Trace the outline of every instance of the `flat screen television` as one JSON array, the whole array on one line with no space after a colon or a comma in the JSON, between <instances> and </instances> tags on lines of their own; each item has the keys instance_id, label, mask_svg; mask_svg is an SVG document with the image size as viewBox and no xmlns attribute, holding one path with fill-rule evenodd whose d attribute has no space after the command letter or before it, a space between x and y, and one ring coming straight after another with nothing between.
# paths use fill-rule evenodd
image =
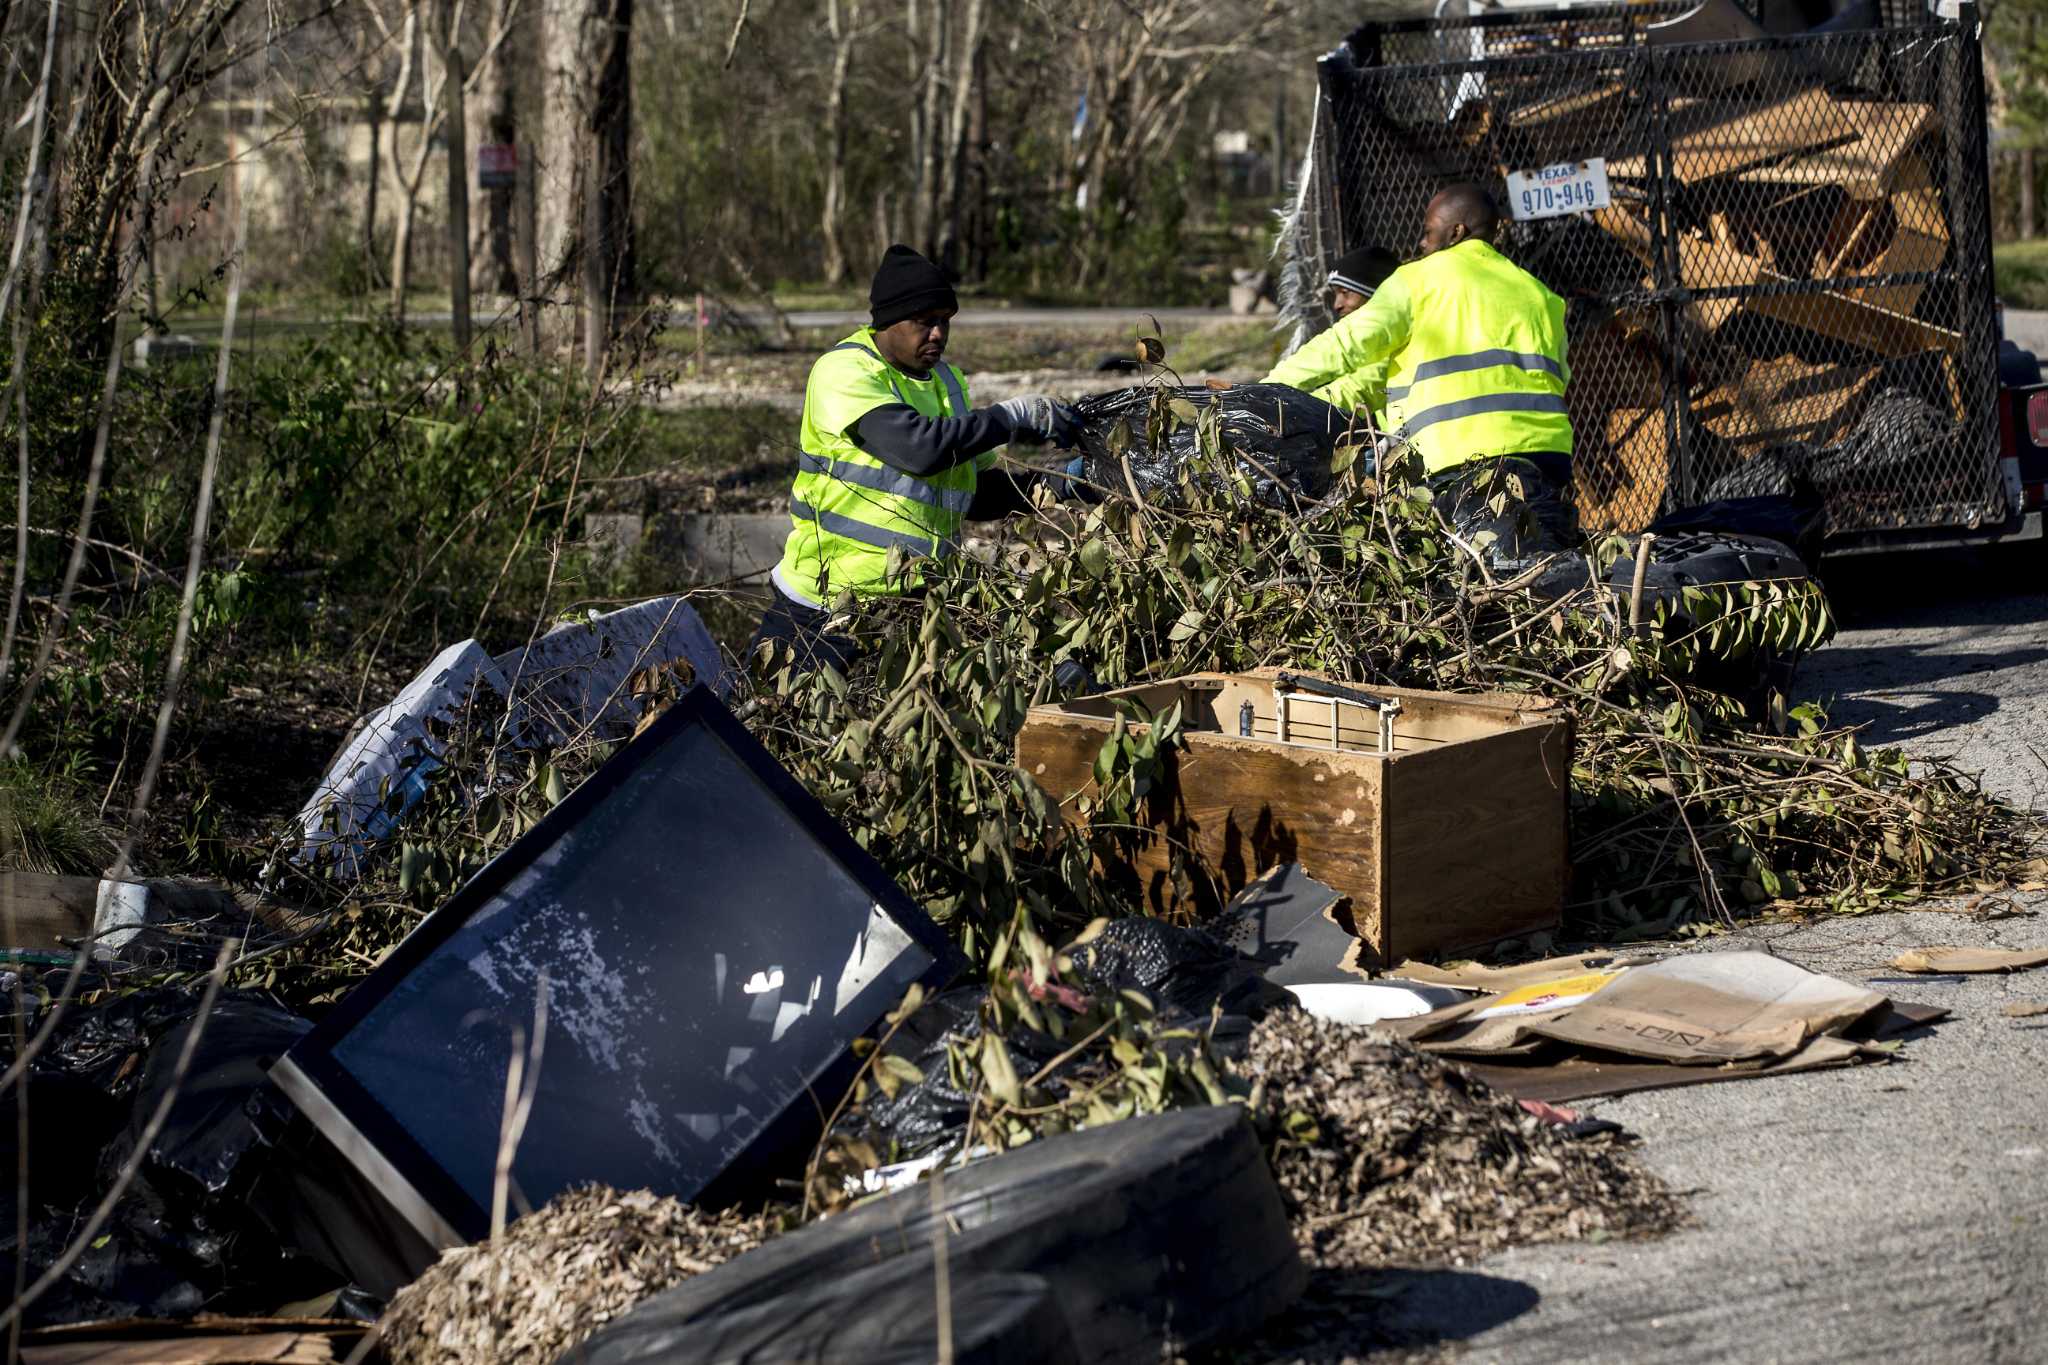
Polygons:
<instances>
[{"instance_id":1,"label":"flat screen television","mask_svg":"<svg viewBox=\"0 0 2048 1365\"><path fill-rule=\"evenodd\" d=\"M510 1170L519 1196L536 1207L564 1189L589 1182L714 1202L783 1170L852 1078L851 1044L893 1008L913 982L936 988L958 971L962 960L942 931L707 690L692 690L421 924L272 1069L279 1086L430 1243L443 1247L487 1236L510 1057L547 991L535 1100Z\"/></svg>"}]
</instances>

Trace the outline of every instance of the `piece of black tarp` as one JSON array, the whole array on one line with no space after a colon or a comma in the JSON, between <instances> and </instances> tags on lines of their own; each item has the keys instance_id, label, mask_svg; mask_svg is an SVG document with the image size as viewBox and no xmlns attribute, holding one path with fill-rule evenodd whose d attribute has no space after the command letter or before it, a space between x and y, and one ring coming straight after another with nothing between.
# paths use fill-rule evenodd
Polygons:
<instances>
[{"instance_id":1,"label":"piece of black tarp","mask_svg":"<svg viewBox=\"0 0 2048 1365\"><path fill-rule=\"evenodd\" d=\"M1762 538L1804 554L1813 544L1823 527L1825 510L1819 495L1804 491L1724 498L1664 513L1648 529L1661 537L1680 532L1716 532L1739 537Z\"/></svg>"},{"instance_id":2,"label":"piece of black tarp","mask_svg":"<svg viewBox=\"0 0 2048 1365\"><path fill-rule=\"evenodd\" d=\"M1164 503L1177 499L1184 479L1215 486L1225 472L1245 478L1256 501L1280 510L1297 511L1328 494L1333 482L1332 462L1339 442L1348 437L1364 443L1368 435L1338 408L1288 385L1244 384L1218 391L1202 386L1142 386L1081 398L1075 405L1083 423L1079 446L1086 456L1085 477L1097 487L1118 491L1126 489L1126 469L1141 498ZM1203 450L1200 430L1214 428L1223 459L1219 468L1198 459ZM1191 408L1198 421L1186 420Z\"/></svg>"},{"instance_id":3,"label":"piece of black tarp","mask_svg":"<svg viewBox=\"0 0 2048 1365\"><path fill-rule=\"evenodd\" d=\"M1336 916L1347 897L1310 876L1298 863L1290 863L1271 868L1248 885L1223 908L1212 927L1218 939L1262 965L1265 979L1281 986L1363 981L1369 975L1354 959L1361 942Z\"/></svg>"},{"instance_id":4,"label":"piece of black tarp","mask_svg":"<svg viewBox=\"0 0 2048 1365\"><path fill-rule=\"evenodd\" d=\"M131 1164L136 1172L104 1225L72 1267L32 1305L27 1319L39 1324L121 1317L180 1317L203 1311L260 1311L337 1286L344 1278L277 1237L262 1213L277 1173L269 1134L291 1115L264 1073L311 1026L262 992L223 992L202 1020L198 990L159 986L104 1000L68 1002L27 1076L31 1207L28 1245L15 1246L14 1181L5 1182L7 1211L0 1237L0 1272L11 1283L15 1258L24 1257L32 1282L76 1239L94 1208ZM0 1103L0 1157L11 1166L18 1155L16 1095ZM145 1152L137 1151L150 1123L168 1099L163 1122ZM195 1030L198 1035L182 1078L177 1064Z\"/></svg>"}]
</instances>

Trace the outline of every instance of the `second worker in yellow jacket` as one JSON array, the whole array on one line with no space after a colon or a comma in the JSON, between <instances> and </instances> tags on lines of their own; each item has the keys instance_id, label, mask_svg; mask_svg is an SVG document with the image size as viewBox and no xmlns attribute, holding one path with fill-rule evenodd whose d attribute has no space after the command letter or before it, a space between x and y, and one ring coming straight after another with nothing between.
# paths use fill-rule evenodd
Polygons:
<instances>
[{"instance_id":1,"label":"second worker in yellow jacket","mask_svg":"<svg viewBox=\"0 0 2048 1365\"><path fill-rule=\"evenodd\" d=\"M1282 361L1266 379L1311 392L1385 365L1385 426L1408 439L1420 454L1427 474L1437 475L1476 459L1513 455L1530 461L1558 488L1569 488L1573 437L1564 397L1568 379L1564 301L1490 245L1499 220L1489 195L1478 185L1460 184L1441 190L1427 206L1420 258L1394 271L1362 305Z\"/></svg>"}]
</instances>

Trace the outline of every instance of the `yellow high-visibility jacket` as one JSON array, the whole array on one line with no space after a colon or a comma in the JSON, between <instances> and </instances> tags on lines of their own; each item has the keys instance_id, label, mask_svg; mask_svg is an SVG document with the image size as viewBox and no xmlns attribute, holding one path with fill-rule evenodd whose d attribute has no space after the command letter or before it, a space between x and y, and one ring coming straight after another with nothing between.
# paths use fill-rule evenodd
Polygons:
<instances>
[{"instance_id":1,"label":"yellow high-visibility jacket","mask_svg":"<svg viewBox=\"0 0 2048 1365\"><path fill-rule=\"evenodd\" d=\"M979 473L1001 459L1000 448L922 478L894 468L857 447L848 434L861 417L886 404L905 403L927 417L963 417L970 411L965 380L955 368L941 361L927 379L914 379L881 358L871 329L863 327L825 353L811 368L801 420L799 466L790 501L792 529L772 578L783 593L807 605L828 606L843 589L870 595L899 591L915 582L915 574L892 580L887 573L889 550L899 547L912 556L946 557L955 551L960 528L974 499Z\"/></svg>"},{"instance_id":2,"label":"yellow high-visibility jacket","mask_svg":"<svg viewBox=\"0 0 2048 1365\"><path fill-rule=\"evenodd\" d=\"M1369 414L1376 426L1386 430L1386 379L1388 367L1385 361L1345 374L1315 390L1313 396L1327 402L1347 414L1362 412Z\"/></svg>"},{"instance_id":3,"label":"yellow high-visibility jacket","mask_svg":"<svg viewBox=\"0 0 2048 1365\"><path fill-rule=\"evenodd\" d=\"M1266 379L1312 392L1379 363L1386 363L1386 427L1407 435L1421 453L1427 471L1433 474L1476 458L1531 452L1571 453L1573 438L1564 398L1568 374L1563 300L1485 242L1468 240L1398 268L1362 306L1282 361Z\"/></svg>"}]
</instances>

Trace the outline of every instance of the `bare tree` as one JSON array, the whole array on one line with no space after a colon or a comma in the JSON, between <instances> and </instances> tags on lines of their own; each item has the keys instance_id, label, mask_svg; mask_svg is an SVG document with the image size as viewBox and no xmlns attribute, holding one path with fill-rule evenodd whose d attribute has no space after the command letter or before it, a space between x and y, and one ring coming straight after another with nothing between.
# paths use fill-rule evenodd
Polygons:
<instances>
[{"instance_id":1,"label":"bare tree","mask_svg":"<svg viewBox=\"0 0 2048 1365\"><path fill-rule=\"evenodd\" d=\"M584 16L592 0L541 0L541 29L543 129L541 145L534 169L537 224L537 256L542 279L531 286L536 294L553 294L554 288L541 281L560 282L574 266L582 212L581 179L577 169L586 147L582 132L586 116L590 67L584 39Z\"/></svg>"},{"instance_id":2,"label":"bare tree","mask_svg":"<svg viewBox=\"0 0 2048 1365\"><path fill-rule=\"evenodd\" d=\"M936 258L958 271L962 236L963 195L971 102L977 90L985 36L985 0L968 0L962 36L957 46L951 82L952 101L947 119L947 135L937 199L938 224L933 233Z\"/></svg>"},{"instance_id":3,"label":"bare tree","mask_svg":"<svg viewBox=\"0 0 2048 1365\"><path fill-rule=\"evenodd\" d=\"M467 77L461 30L461 0L437 0L436 22L432 26L445 75L446 104L442 125L446 131L448 241L451 259L449 271L454 345L465 351L471 341L469 223L469 161L466 141L467 127L464 84Z\"/></svg>"},{"instance_id":4,"label":"bare tree","mask_svg":"<svg viewBox=\"0 0 2048 1365\"><path fill-rule=\"evenodd\" d=\"M531 13L520 13L499 50L478 62L477 85L482 95L473 124L476 145L512 146L520 162L530 162L531 151L519 145L530 136L519 117L521 86L520 75L533 48ZM517 193L515 185L480 186L473 197L472 229L481 263L479 277L487 290L510 297L520 290L514 222Z\"/></svg>"},{"instance_id":5,"label":"bare tree","mask_svg":"<svg viewBox=\"0 0 2048 1365\"><path fill-rule=\"evenodd\" d=\"M827 25L833 48L833 62L828 86L824 119L826 128L826 176L820 222L823 253L823 274L829 283L836 285L847 279L848 265L841 235L846 187L847 121L846 96L852 69L852 59L861 24L862 0L846 0L843 19L840 0L827 0Z\"/></svg>"},{"instance_id":6,"label":"bare tree","mask_svg":"<svg viewBox=\"0 0 2048 1365\"><path fill-rule=\"evenodd\" d=\"M544 152L537 165L539 285L554 294L570 279L578 280L584 313L583 342L586 362L595 373L637 291L631 216L632 93L630 68L633 0L544 0L541 42L546 54Z\"/></svg>"},{"instance_id":7,"label":"bare tree","mask_svg":"<svg viewBox=\"0 0 2048 1365\"><path fill-rule=\"evenodd\" d=\"M1086 82L1089 122L1076 147L1069 178L1094 213L1123 217L1133 210L1129 190L1142 181L1144 168L1178 140L1197 98L1216 74L1255 51L1285 14L1280 0L1248 0L1241 6L1219 6L1211 0L1054 0L1050 6L1065 31ZM1101 257L1091 253L1083 256L1082 280L1091 279Z\"/></svg>"},{"instance_id":8,"label":"bare tree","mask_svg":"<svg viewBox=\"0 0 2048 1365\"><path fill-rule=\"evenodd\" d=\"M451 69L444 56L445 42L436 34L461 31L467 0L454 0L444 27L422 9L427 0L404 0L402 16L387 16L373 3L366 6L393 49L401 54L401 65L384 112L391 138L389 169L398 198L391 252L390 304L393 315L402 321L406 313L413 243L421 189L431 159L434 139L444 126L450 106L458 109L485 61L459 75L454 92L449 89ZM510 30L517 0L497 0L491 14L484 58L495 55ZM419 93L418 135L409 160L401 157L401 130L407 102L407 89L416 70ZM462 192L451 182L451 200L462 200L459 211L452 201L449 213L466 212L466 168Z\"/></svg>"},{"instance_id":9,"label":"bare tree","mask_svg":"<svg viewBox=\"0 0 2048 1365\"><path fill-rule=\"evenodd\" d=\"M590 32L592 49L597 58L589 108L589 155L585 162L583 278L586 365L594 376L600 373L621 319L634 303L636 283L633 245L631 175L632 132L630 66L633 0L593 0Z\"/></svg>"}]
</instances>

